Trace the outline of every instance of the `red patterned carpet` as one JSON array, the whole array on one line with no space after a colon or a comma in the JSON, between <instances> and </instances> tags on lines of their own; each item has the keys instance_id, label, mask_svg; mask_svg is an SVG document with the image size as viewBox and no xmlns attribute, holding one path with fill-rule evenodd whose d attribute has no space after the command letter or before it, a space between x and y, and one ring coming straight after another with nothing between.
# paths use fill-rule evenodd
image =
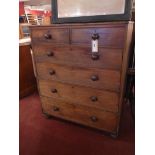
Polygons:
<instances>
[{"instance_id":1,"label":"red patterned carpet","mask_svg":"<svg viewBox=\"0 0 155 155\"><path fill-rule=\"evenodd\" d=\"M134 130L134 124L130 113L130 109L128 105L124 105L123 117L120 129L120 134L119 138L115 139L103 135L99 132L70 123L64 121L60 121L56 119L52 119L48 120L44 117L41 110L41 106L39 96L35 93L28 97L24 98L20 100L20 155L135 155Z\"/></svg>"}]
</instances>

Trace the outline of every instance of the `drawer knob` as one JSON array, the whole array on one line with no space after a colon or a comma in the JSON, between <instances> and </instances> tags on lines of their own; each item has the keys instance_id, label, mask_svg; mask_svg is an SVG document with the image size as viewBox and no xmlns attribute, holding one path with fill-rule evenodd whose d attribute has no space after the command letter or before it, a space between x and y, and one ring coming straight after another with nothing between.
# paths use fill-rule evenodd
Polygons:
<instances>
[{"instance_id":1,"label":"drawer knob","mask_svg":"<svg viewBox=\"0 0 155 155\"><path fill-rule=\"evenodd\" d=\"M50 34L44 34L44 38L47 39L52 39L52 35Z\"/></svg>"},{"instance_id":2,"label":"drawer knob","mask_svg":"<svg viewBox=\"0 0 155 155\"><path fill-rule=\"evenodd\" d=\"M59 111L59 108L57 107L53 107L53 111Z\"/></svg>"},{"instance_id":3,"label":"drawer knob","mask_svg":"<svg viewBox=\"0 0 155 155\"><path fill-rule=\"evenodd\" d=\"M93 75L91 78L92 81L95 81L99 80L98 76L97 75Z\"/></svg>"},{"instance_id":4,"label":"drawer knob","mask_svg":"<svg viewBox=\"0 0 155 155\"><path fill-rule=\"evenodd\" d=\"M50 75L54 75L55 73L54 69L53 71L52 69L49 73Z\"/></svg>"},{"instance_id":5,"label":"drawer knob","mask_svg":"<svg viewBox=\"0 0 155 155\"><path fill-rule=\"evenodd\" d=\"M51 50L50 52L47 52L47 56L50 57L54 56L54 54Z\"/></svg>"},{"instance_id":6,"label":"drawer knob","mask_svg":"<svg viewBox=\"0 0 155 155\"><path fill-rule=\"evenodd\" d=\"M95 102L99 99L95 96L93 96L89 99L91 99L91 101Z\"/></svg>"},{"instance_id":7,"label":"drawer knob","mask_svg":"<svg viewBox=\"0 0 155 155\"><path fill-rule=\"evenodd\" d=\"M57 89L51 89L52 94L53 93L57 93Z\"/></svg>"},{"instance_id":8,"label":"drawer knob","mask_svg":"<svg viewBox=\"0 0 155 155\"><path fill-rule=\"evenodd\" d=\"M91 116L90 118L92 122L97 122L98 120L96 116Z\"/></svg>"},{"instance_id":9,"label":"drawer knob","mask_svg":"<svg viewBox=\"0 0 155 155\"><path fill-rule=\"evenodd\" d=\"M94 40L98 40L99 38L99 34L95 33L92 35L92 39Z\"/></svg>"},{"instance_id":10,"label":"drawer knob","mask_svg":"<svg viewBox=\"0 0 155 155\"><path fill-rule=\"evenodd\" d=\"M92 60L98 60L99 59L99 55L97 54L92 54Z\"/></svg>"}]
</instances>

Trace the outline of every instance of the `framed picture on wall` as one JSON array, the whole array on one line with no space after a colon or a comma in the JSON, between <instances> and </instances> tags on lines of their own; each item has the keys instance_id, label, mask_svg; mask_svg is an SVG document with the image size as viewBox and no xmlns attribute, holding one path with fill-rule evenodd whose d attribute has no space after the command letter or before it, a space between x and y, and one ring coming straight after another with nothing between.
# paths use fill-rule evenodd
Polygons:
<instances>
[{"instance_id":1,"label":"framed picture on wall","mask_svg":"<svg viewBox=\"0 0 155 155\"><path fill-rule=\"evenodd\" d=\"M52 11L53 13L52 18L52 22L55 23L66 23L85 22L90 22L117 21L123 21L130 20L131 16L132 2L132 0L74 0L52 0Z\"/></svg>"},{"instance_id":2,"label":"framed picture on wall","mask_svg":"<svg viewBox=\"0 0 155 155\"><path fill-rule=\"evenodd\" d=\"M29 26L31 26L31 24L27 23L20 23L19 26L19 33L20 39L23 38L30 37L30 33Z\"/></svg>"}]
</instances>

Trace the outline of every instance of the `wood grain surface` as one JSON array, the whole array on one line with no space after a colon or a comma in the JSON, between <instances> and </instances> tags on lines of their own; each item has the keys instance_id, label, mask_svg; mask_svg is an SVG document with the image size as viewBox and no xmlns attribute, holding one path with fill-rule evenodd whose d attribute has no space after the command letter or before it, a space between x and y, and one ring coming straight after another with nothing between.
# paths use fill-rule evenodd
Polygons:
<instances>
[{"instance_id":1,"label":"wood grain surface","mask_svg":"<svg viewBox=\"0 0 155 155\"><path fill-rule=\"evenodd\" d=\"M118 112L118 104L119 94L107 91L100 90L96 89L93 89L85 87L81 87L76 85L66 84L58 82L53 81L39 80L39 82L40 94L43 96L57 98L59 99L60 98L73 103L78 104L86 105L92 107L98 107L96 108L107 110L107 111ZM56 88L56 92L53 93L53 89L54 91Z\"/></svg>"}]
</instances>

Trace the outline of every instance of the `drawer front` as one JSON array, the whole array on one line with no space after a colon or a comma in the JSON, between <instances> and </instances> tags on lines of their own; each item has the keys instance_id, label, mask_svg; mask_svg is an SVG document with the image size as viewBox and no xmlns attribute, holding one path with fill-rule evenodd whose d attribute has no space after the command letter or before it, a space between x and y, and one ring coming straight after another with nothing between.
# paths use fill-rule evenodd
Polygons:
<instances>
[{"instance_id":1,"label":"drawer front","mask_svg":"<svg viewBox=\"0 0 155 155\"><path fill-rule=\"evenodd\" d=\"M119 92L120 88L120 72L111 70L92 69L82 68L70 66L59 65L48 63L38 63L36 64L37 68L37 72L38 78L48 80L46 79L51 80L65 82L72 84L75 84L90 87L94 88L101 89L109 90Z\"/></svg>"},{"instance_id":2,"label":"drawer front","mask_svg":"<svg viewBox=\"0 0 155 155\"><path fill-rule=\"evenodd\" d=\"M111 27L111 28L106 27L104 28L76 28L72 29L71 38L72 45L73 44L84 44L91 45L92 38L93 34L98 34L99 36L99 46L108 47L122 48L124 47L125 39L125 27Z\"/></svg>"},{"instance_id":3,"label":"drawer front","mask_svg":"<svg viewBox=\"0 0 155 155\"><path fill-rule=\"evenodd\" d=\"M45 62L45 61L61 64L70 64L78 66L82 66L99 68L103 68L119 70L121 69L122 59L122 50L120 49L113 49L103 48L99 48L99 56L96 60L92 59L91 47L79 47L67 46L63 47L51 46L40 46L36 45L38 46L34 46L34 52L36 59L37 62Z\"/></svg>"},{"instance_id":4,"label":"drawer front","mask_svg":"<svg viewBox=\"0 0 155 155\"><path fill-rule=\"evenodd\" d=\"M57 82L51 81L53 82L48 81L40 80L39 81L40 94L43 96L57 98L61 98L67 101L79 104L85 105L102 109L109 111L116 112L118 112L118 104L119 94L107 91L102 91L97 89L93 89L85 87L75 86L76 85L65 84Z\"/></svg>"},{"instance_id":5,"label":"drawer front","mask_svg":"<svg viewBox=\"0 0 155 155\"><path fill-rule=\"evenodd\" d=\"M61 118L68 120L85 125L99 129L111 132L116 132L117 130L118 114L113 113L91 108L86 106L80 105L71 104L62 100L60 100L52 98L41 97L42 104L43 110L45 113Z\"/></svg>"},{"instance_id":6,"label":"drawer front","mask_svg":"<svg viewBox=\"0 0 155 155\"><path fill-rule=\"evenodd\" d=\"M62 29L58 28L45 28L43 29L31 29L31 36L33 41L47 42L52 43L67 43L68 45L69 41L69 29L61 28Z\"/></svg>"}]
</instances>

